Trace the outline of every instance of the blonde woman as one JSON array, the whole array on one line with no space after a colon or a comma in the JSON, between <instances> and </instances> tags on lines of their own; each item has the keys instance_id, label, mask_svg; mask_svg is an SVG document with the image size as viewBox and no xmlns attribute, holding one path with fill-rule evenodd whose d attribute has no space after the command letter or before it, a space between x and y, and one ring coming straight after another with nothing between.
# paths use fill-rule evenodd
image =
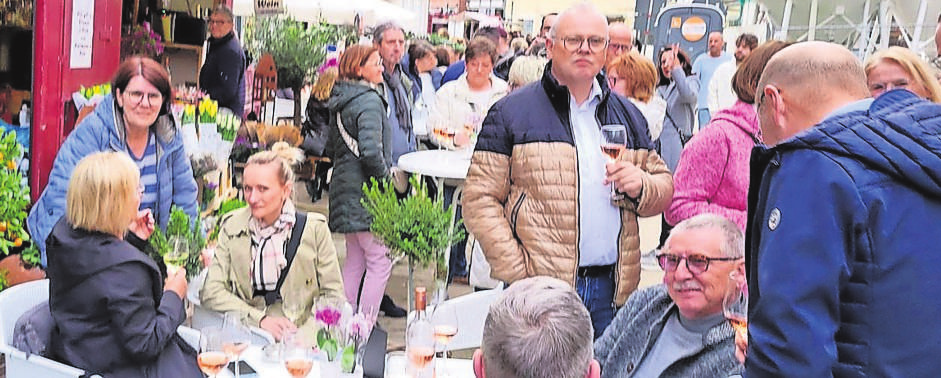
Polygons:
<instances>
[{"instance_id":1,"label":"blonde woman","mask_svg":"<svg viewBox=\"0 0 941 378\"><path fill-rule=\"evenodd\" d=\"M509 72L508 79L508 91L511 92L523 86L533 82L539 81L543 75L545 67L548 61L545 57L531 56L518 56L515 60Z\"/></svg>"},{"instance_id":2,"label":"blonde woman","mask_svg":"<svg viewBox=\"0 0 941 378\"><path fill-rule=\"evenodd\" d=\"M138 167L125 152L99 152L90 154L79 161L72 172L65 199L65 215L54 226L47 240L47 275L50 281L49 306L57 330L50 343L51 353L67 364L108 377L200 377L195 351L175 333L186 317L183 301L187 288L184 269L179 270L164 281L155 262L142 251L154 228L154 221L149 211L138 211L142 193Z\"/></svg>"},{"instance_id":3,"label":"blonde woman","mask_svg":"<svg viewBox=\"0 0 941 378\"><path fill-rule=\"evenodd\" d=\"M920 58L909 49L897 46L892 46L887 49L878 51L868 58L864 67L867 77L867 83L873 97L877 97L886 91L897 88L907 89L919 96L936 103L941 103L941 86L927 63Z\"/></svg>"},{"instance_id":4,"label":"blonde woman","mask_svg":"<svg viewBox=\"0 0 941 378\"><path fill-rule=\"evenodd\" d=\"M291 196L295 181L293 165L300 159L300 151L283 142L277 142L270 151L255 153L248 159L243 175L243 190L248 207L230 213L223 220L217 248L200 295L203 306L217 312L239 312L244 323L262 328L279 340L286 334L297 330L305 342L311 345L315 344L317 327L310 309L318 297L345 298L336 252L325 216L313 213L306 214L296 210ZM304 310L299 314L293 314L289 308Z\"/></svg>"}]
</instances>

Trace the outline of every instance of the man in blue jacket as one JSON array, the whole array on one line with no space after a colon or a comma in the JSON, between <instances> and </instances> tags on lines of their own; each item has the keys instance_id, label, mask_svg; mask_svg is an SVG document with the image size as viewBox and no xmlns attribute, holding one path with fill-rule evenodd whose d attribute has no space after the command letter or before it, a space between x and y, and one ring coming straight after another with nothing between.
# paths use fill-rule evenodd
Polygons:
<instances>
[{"instance_id":1,"label":"man in blue jacket","mask_svg":"<svg viewBox=\"0 0 941 378\"><path fill-rule=\"evenodd\" d=\"M208 49L205 62L200 71L199 80L200 88L209 94L212 99L218 101L219 106L230 109L237 115L241 117L244 113L245 95L245 78L246 60L238 39L237 39L233 30L233 12L223 4L214 8L209 20L210 37L208 41Z\"/></svg>"},{"instance_id":2,"label":"man in blue jacket","mask_svg":"<svg viewBox=\"0 0 941 378\"><path fill-rule=\"evenodd\" d=\"M814 377L847 376L908 377L931 375L941 369L941 297L936 292L941 283L941 233L937 232L941 209L941 108L903 89L887 92L874 101L868 98L866 79L860 62L842 46L817 41L790 46L771 58L759 82L758 115L766 147L756 147L752 154L746 265L749 278L750 305L746 376Z\"/></svg>"}]
</instances>

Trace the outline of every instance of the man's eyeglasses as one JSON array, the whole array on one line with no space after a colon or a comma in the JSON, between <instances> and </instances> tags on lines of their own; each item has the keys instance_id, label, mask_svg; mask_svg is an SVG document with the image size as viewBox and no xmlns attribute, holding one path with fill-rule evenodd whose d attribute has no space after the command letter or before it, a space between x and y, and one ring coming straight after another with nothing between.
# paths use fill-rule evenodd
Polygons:
<instances>
[{"instance_id":1,"label":"man's eyeglasses","mask_svg":"<svg viewBox=\"0 0 941 378\"><path fill-rule=\"evenodd\" d=\"M595 53L600 51L606 47L608 43L608 40L602 37L591 37L585 38L578 36L571 36L569 37L560 38L563 47L567 52L573 53L581 49L586 41L588 44L588 48L590 52Z\"/></svg>"},{"instance_id":2,"label":"man's eyeglasses","mask_svg":"<svg viewBox=\"0 0 941 378\"><path fill-rule=\"evenodd\" d=\"M626 51L630 51L633 47L629 44L609 43L607 47L608 47L609 50L616 52Z\"/></svg>"},{"instance_id":3,"label":"man's eyeglasses","mask_svg":"<svg viewBox=\"0 0 941 378\"><path fill-rule=\"evenodd\" d=\"M210 19L209 22L209 24L214 25L221 25L230 22L229 20L221 19Z\"/></svg>"},{"instance_id":4,"label":"man's eyeglasses","mask_svg":"<svg viewBox=\"0 0 941 378\"><path fill-rule=\"evenodd\" d=\"M672 272L676 270L682 260L686 260L686 268L690 273L698 275L708 270L711 261L733 261L743 258L741 257L712 258L697 254L685 256L681 256L672 254L661 254L657 256L659 266L666 272Z\"/></svg>"},{"instance_id":5,"label":"man's eyeglasses","mask_svg":"<svg viewBox=\"0 0 941 378\"><path fill-rule=\"evenodd\" d=\"M149 105L157 104L161 104L163 95L159 93L147 93L139 91L131 91L129 92L124 92L130 102L135 105L139 105L143 103L144 98L146 97Z\"/></svg>"}]
</instances>

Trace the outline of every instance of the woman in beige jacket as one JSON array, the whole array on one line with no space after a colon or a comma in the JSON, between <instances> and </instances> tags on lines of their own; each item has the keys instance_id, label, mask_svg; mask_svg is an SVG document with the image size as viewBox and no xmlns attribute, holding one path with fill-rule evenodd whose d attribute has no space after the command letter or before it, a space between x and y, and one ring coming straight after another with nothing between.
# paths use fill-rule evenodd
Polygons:
<instances>
[{"instance_id":1,"label":"woman in beige jacket","mask_svg":"<svg viewBox=\"0 0 941 378\"><path fill-rule=\"evenodd\" d=\"M290 162L298 160L299 151L280 141L269 151L257 153L249 159L244 171L243 192L249 206L228 214L222 224L217 248L200 294L202 305L210 310L220 312L238 312L245 324L257 326L269 332L279 341L287 333L296 331L311 346L316 342L317 323L310 309L319 297L345 298L336 252L325 216L317 214L298 215L290 198L295 176ZM303 227L295 257L289 267L285 254L295 226ZM300 309L304 312L294 314L284 309ZM277 290L281 277L286 271L287 275Z\"/></svg>"}]
</instances>

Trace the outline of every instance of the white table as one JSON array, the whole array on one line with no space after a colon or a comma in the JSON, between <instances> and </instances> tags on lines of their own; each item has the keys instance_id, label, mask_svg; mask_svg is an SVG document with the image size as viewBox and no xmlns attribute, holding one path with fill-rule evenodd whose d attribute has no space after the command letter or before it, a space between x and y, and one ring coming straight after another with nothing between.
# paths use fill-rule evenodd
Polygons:
<instances>
[{"instance_id":1,"label":"white table","mask_svg":"<svg viewBox=\"0 0 941 378\"><path fill-rule=\"evenodd\" d=\"M248 363L257 373L253 377L266 378L291 378L281 362L267 359L262 352L262 347L258 345L252 345L242 353L242 360ZM438 370L436 375L440 378L448 377L459 378L474 378L473 365L472 360L449 358L446 365L439 359L435 361ZM403 352L389 354L387 361L385 377L406 377L405 372L406 361ZM321 378L319 363L315 361L314 366L306 378ZM217 378L231 378L235 375L227 367L219 374ZM246 378L249 374L243 374ZM334 378L332 377L321 377L325 378Z\"/></svg>"},{"instance_id":2,"label":"white table","mask_svg":"<svg viewBox=\"0 0 941 378\"><path fill-rule=\"evenodd\" d=\"M470 159L473 151L469 149L456 151L446 150L426 150L409 153L400 156L397 164L399 168L405 171L431 177L437 180L452 180L461 185L466 176L470 165Z\"/></svg>"},{"instance_id":3,"label":"white table","mask_svg":"<svg viewBox=\"0 0 941 378\"><path fill-rule=\"evenodd\" d=\"M447 377L450 378L474 378L473 364L472 360L449 358L446 365L441 359L435 359L436 367L436 377L441 378ZM406 378L405 370L406 362L405 355L401 353L396 354L390 354L387 360L385 368L385 378Z\"/></svg>"}]
</instances>

